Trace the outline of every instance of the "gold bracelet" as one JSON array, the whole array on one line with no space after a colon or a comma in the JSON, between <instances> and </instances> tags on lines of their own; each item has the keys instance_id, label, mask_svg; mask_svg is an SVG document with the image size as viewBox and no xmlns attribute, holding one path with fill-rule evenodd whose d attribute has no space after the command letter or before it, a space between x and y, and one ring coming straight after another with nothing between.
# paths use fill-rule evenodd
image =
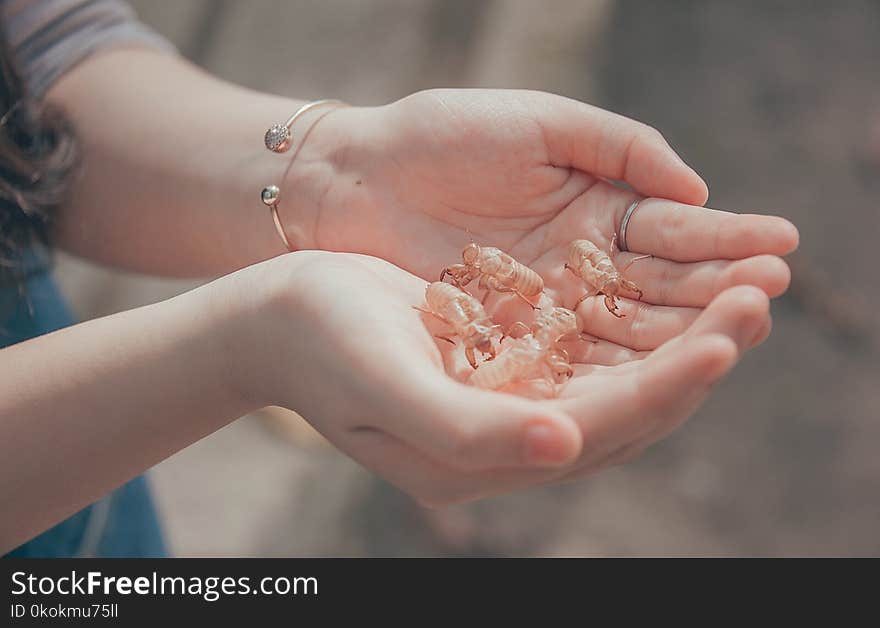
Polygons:
<instances>
[{"instance_id":1,"label":"gold bracelet","mask_svg":"<svg viewBox=\"0 0 880 628\"><path fill-rule=\"evenodd\" d=\"M309 111L322 106L346 107L350 105L342 101L333 99L325 99L308 103L302 106L283 124L275 124L266 131L264 138L264 144L268 150L278 153L283 153L290 149L293 137L293 125L297 119ZM270 209L276 231L289 252L294 250L284 230L278 211L278 207L280 199L280 188L274 184L264 188L261 192L261 202ZM292 165L296 154L287 167L281 180L285 180Z\"/></svg>"},{"instance_id":2,"label":"gold bracelet","mask_svg":"<svg viewBox=\"0 0 880 628\"><path fill-rule=\"evenodd\" d=\"M342 101L334 99L325 99L308 103L302 106L283 124L276 124L270 127L266 132L264 138L264 142L267 149L274 152L281 153L286 152L290 147L293 137L293 125L298 118L313 109L324 106L331 106L344 107L348 105Z\"/></svg>"},{"instance_id":3,"label":"gold bracelet","mask_svg":"<svg viewBox=\"0 0 880 628\"><path fill-rule=\"evenodd\" d=\"M261 199L263 203L269 207L272 216L276 231L287 249L292 252L294 250L287 237L280 219L278 212L278 203L280 195L280 189L276 185L271 185L264 188L261 193Z\"/></svg>"}]
</instances>

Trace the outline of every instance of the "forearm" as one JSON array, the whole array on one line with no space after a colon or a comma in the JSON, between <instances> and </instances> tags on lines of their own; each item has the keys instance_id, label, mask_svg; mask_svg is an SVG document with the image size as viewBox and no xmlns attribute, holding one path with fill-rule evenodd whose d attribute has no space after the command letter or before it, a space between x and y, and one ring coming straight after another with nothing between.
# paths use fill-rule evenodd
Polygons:
<instances>
[{"instance_id":1,"label":"forearm","mask_svg":"<svg viewBox=\"0 0 880 628\"><path fill-rule=\"evenodd\" d=\"M235 307L218 300L213 284L171 300L81 324L1 350L0 355L0 554L90 503L171 454L254 408L237 386L225 341L229 327L240 325Z\"/></svg>"},{"instance_id":2,"label":"forearm","mask_svg":"<svg viewBox=\"0 0 880 628\"><path fill-rule=\"evenodd\" d=\"M270 124L286 120L302 102L243 89L214 78L173 55L138 49L117 49L98 54L73 69L48 92L49 100L60 105L72 120L81 146L80 170L72 188L69 202L62 208L57 229L58 244L74 253L104 263L147 273L178 276L204 276L225 273L284 251L267 209L259 202L260 189L269 184L280 184L294 153L272 154L263 147L262 136ZM310 136L306 149L296 154L296 190L283 189L282 218L290 232L308 231L319 182L328 178L326 154L318 138Z\"/></svg>"}]
</instances>

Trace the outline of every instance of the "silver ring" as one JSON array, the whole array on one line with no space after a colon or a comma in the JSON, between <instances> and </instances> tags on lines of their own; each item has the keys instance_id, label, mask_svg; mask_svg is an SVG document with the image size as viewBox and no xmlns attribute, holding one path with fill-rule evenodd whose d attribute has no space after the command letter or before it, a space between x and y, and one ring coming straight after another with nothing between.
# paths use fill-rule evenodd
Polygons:
<instances>
[{"instance_id":1,"label":"silver ring","mask_svg":"<svg viewBox=\"0 0 880 628\"><path fill-rule=\"evenodd\" d=\"M618 234L618 247L621 252L625 252L629 251L627 243L627 231L630 220L638 207L643 198L639 198L632 202L627 209L622 219Z\"/></svg>"}]
</instances>

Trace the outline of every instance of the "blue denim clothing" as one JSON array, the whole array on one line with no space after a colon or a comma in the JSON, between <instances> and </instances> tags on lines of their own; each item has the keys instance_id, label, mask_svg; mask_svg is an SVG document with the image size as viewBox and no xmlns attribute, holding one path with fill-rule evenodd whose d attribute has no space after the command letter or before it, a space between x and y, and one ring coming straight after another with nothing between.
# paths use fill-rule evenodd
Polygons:
<instances>
[{"instance_id":1,"label":"blue denim clothing","mask_svg":"<svg viewBox=\"0 0 880 628\"><path fill-rule=\"evenodd\" d=\"M166 550L157 516L146 479L138 477L103 498L12 551L9 557L165 557ZM74 320L48 272L35 273L28 281L23 295L16 287L0 287L0 348L74 324Z\"/></svg>"}]
</instances>

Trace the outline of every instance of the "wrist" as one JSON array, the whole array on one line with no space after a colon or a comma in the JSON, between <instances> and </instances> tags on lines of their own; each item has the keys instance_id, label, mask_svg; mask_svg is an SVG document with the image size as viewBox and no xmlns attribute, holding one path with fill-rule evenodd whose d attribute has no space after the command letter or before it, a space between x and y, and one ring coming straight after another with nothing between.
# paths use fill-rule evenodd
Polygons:
<instances>
[{"instance_id":1,"label":"wrist","mask_svg":"<svg viewBox=\"0 0 880 628\"><path fill-rule=\"evenodd\" d=\"M344 206L352 210L353 187L360 185L358 163L363 152L360 147L366 145L367 115L371 108L359 107L317 109L295 122L293 146L288 152L274 157L284 162L284 173L280 183L281 202L279 206L282 224L294 250L314 250L322 248L318 234L322 211L329 206Z\"/></svg>"},{"instance_id":2,"label":"wrist","mask_svg":"<svg viewBox=\"0 0 880 628\"><path fill-rule=\"evenodd\" d=\"M318 252L304 251L285 254L235 272L205 286L200 306L203 311L210 312L210 342L215 348L227 388L237 401L250 411L270 405L290 406L296 394L296 382L287 377L288 372L299 370L298 337L306 327L306 310L299 302L307 296L293 288L295 277Z\"/></svg>"},{"instance_id":3,"label":"wrist","mask_svg":"<svg viewBox=\"0 0 880 628\"><path fill-rule=\"evenodd\" d=\"M235 108L224 112L222 130L215 141L224 150L193 154L188 161L199 174L192 178L205 184L187 187L195 197L188 201L189 205L210 209L212 225L222 226L211 248L223 263L204 274L219 274L276 256L288 250L277 232L271 213L261 201L260 192L271 184L281 189L277 214L294 250L318 249L314 236L321 208L329 195L334 195L338 176L346 149L358 135L348 131L348 119L361 108L317 108L298 118L293 127L293 139L289 151L279 154L266 150L263 139L267 128L286 119L305 103L301 101L264 94L243 92Z\"/></svg>"}]
</instances>

